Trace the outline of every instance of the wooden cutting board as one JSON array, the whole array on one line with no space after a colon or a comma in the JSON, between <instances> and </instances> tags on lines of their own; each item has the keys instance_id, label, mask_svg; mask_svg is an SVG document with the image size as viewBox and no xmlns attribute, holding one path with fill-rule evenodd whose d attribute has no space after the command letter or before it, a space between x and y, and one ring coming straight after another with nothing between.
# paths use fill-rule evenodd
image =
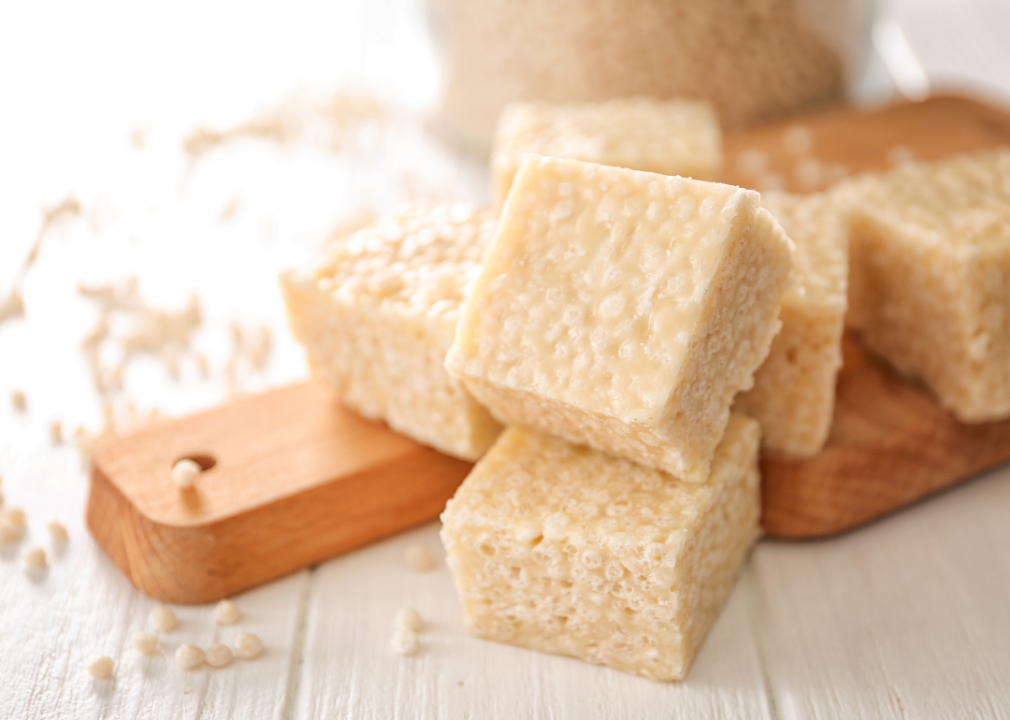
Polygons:
<instances>
[{"instance_id":1,"label":"wooden cutting board","mask_svg":"<svg viewBox=\"0 0 1010 720\"><path fill-rule=\"evenodd\" d=\"M814 538L839 533L886 514L1010 459L1010 421L968 426L955 421L925 388L899 376L861 347L855 334L847 334L844 341L844 365L839 375L832 429L824 451L812 460L796 461L766 456L762 458L763 524L769 537ZM726 135L724 181L752 188L755 176L742 171L740 154L757 148L769 158L767 173L777 174L791 192L808 192L810 188L799 182L802 156L790 152L789 136L797 125L809 130L813 141L810 153L825 168L839 162L851 172L886 169L910 150L918 159L938 159L953 154L1010 144L1010 113L966 98L946 96L864 112L844 107Z\"/></svg>"},{"instance_id":2,"label":"wooden cutting board","mask_svg":"<svg viewBox=\"0 0 1010 720\"><path fill-rule=\"evenodd\" d=\"M187 418L150 425L127 436L111 438L99 446L93 460L87 518L91 532L120 569L142 592L168 603L203 603L224 597L438 516L471 465L438 453L345 410L327 390L308 382L245 399ZM850 529L1010 459L1010 422L968 426L955 422L926 390L900 377L862 350L855 337L846 335L832 432L822 455L808 461L762 458L765 529L773 537L815 538ZM1010 114L966 99L941 97L871 113L841 108L727 135L725 181L751 187L756 177L741 172L736 158L745 150L761 150L770 160L766 173L777 173L791 191L810 190L796 181L800 158L785 130L801 122L813 138L811 153L823 164L842 163L851 171L886 168L898 145L925 159L1010 143ZM179 490L170 479L173 463L188 456L205 468L192 490Z\"/></svg>"},{"instance_id":3,"label":"wooden cutting board","mask_svg":"<svg viewBox=\"0 0 1010 720\"><path fill-rule=\"evenodd\" d=\"M98 446L93 457L87 515L88 528L107 554L139 590L160 601L189 604L216 600L437 517L472 465L442 454L343 409L327 388L307 382L239 400L190 417L148 425L126 436L109 438ZM180 490L171 479L172 467L180 459L191 458L205 468L191 489Z\"/></svg>"}]
</instances>

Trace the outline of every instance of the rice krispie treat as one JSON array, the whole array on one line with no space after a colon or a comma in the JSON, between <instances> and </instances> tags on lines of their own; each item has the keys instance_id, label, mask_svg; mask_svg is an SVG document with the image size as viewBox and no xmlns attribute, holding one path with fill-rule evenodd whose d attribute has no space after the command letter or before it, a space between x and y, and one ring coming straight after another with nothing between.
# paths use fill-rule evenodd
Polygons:
<instances>
[{"instance_id":1,"label":"rice krispie treat","mask_svg":"<svg viewBox=\"0 0 1010 720\"><path fill-rule=\"evenodd\" d=\"M758 422L733 414L718 448L707 483L685 483L663 472L518 426L509 427L460 487L443 514L442 537L462 605L466 627L476 636L546 652L562 654L662 681L683 679L726 599L759 530Z\"/></svg>"},{"instance_id":2,"label":"rice krispie treat","mask_svg":"<svg viewBox=\"0 0 1010 720\"><path fill-rule=\"evenodd\" d=\"M764 448L789 456L810 457L822 450L829 433L833 413L837 373L842 364L841 341L847 304L848 244L843 215L829 195L821 193L802 196L779 192L762 193L761 204L773 214L795 245L793 283L783 298L780 314L782 329L773 341L768 358L755 374L754 388L737 397L737 407L761 422Z\"/></svg>"},{"instance_id":3,"label":"rice krispie treat","mask_svg":"<svg viewBox=\"0 0 1010 720\"><path fill-rule=\"evenodd\" d=\"M496 205L501 208L516 172L526 154L568 158L607 165L704 180L716 180L722 164L720 127L711 106L704 102L681 100L660 101L643 97L610 100L600 103L551 104L547 103L515 103L505 108L497 125L491 159Z\"/></svg>"},{"instance_id":4,"label":"rice krispie treat","mask_svg":"<svg viewBox=\"0 0 1010 720\"><path fill-rule=\"evenodd\" d=\"M759 206L759 194L731 186L554 158L527 158L517 175L491 246L463 313L445 365L503 422L521 424L665 470L686 481L703 482L727 422L734 394L749 387L779 328L779 303L791 270L792 244L770 214Z\"/></svg>"},{"instance_id":5,"label":"rice krispie treat","mask_svg":"<svg viewBox=\"0 0 1010 720\"><path fill-rule=\"evenodd\" d=\"M292 331L305 348L313 373L333 387L345 405L368 418L386 421L392 428L451 455L470 460L480 457L502 428L443 366L444 356L452 342L462 302L492 236L495 224L492 214L462 206L438 206L431 209L411 209L390 221L362 229L334 247L318 266L306 272L291 271L281 277Z\"/></svg>"},{"instance_id":6,"label":"rice krispie treat","mask_svg":"<svg viewBox=\"0 0 1010 720\"><path fill-rule=\"evenodd\" d=\"M1010 147L936 161L910 164L884 174L863 176L838 189L838 196L850 210L851 277L849 295L851 323L862 330L866 344L901 371L925 381L948 409L963 422L980 422L1010 417L1010 162Z\"/></svg>"}]
</instances>

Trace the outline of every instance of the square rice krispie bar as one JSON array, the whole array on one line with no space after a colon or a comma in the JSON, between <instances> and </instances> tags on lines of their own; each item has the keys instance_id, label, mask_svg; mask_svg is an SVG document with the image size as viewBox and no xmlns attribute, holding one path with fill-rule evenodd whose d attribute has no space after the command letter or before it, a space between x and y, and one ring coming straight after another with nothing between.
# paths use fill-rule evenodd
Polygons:
<instances>
[{"instance_id":1,"label":"square rice krispie bar","mask_svg":"<svg viewBox=\"0 0 1010 720\"><path fill-rule=\"evenodd\" d=\"M513 103L504 109L497 125L491 159L496 204L499 208L503 205L515 174L527 154L568 158L607 165L704 180L716 180L722 165L721 134L718 120L710 105L702 101L674 100L663 101L642 97L610 99L600 103Z\"/></svg>"},{"instance_id":2,"label":"square rice krispie bar","mask_svg":"<svg viewBox=\"0 0 1010 720\"><path fill-rule=\"evenodd\" d=\"M737 408L761 421L764 448L795 457L810 457L822 450L831 426L837 374L842 362L841 341L847 304L848 243L844 217L830 195L819 193L803 196L780 192L762 193L761 204L773 214L795 245L793 283L783 298L780 316L783 328L773 341L768 358L755 374L754 387L736 398Z\"/></svg>"},{"instance_id":3,"label":"square rice krispie bar","mask_svg":"<svg viewBox=\"0 0 1010 720\"><path fill-rule=\"evenodd\" d=\"M442 537L462 604L466 627L476 636L550 653L562 654L662 681L683 679L723 605L751 547L759 533L758 422L734 414L716 452L711 474L706 483L685 483L666 473L518 426L509 427L463 483L444 511Z\"/></svg>"},{"instance_id":4,"label":"square rice krispie bar","mask_svg":"<svg viewBox=\"0 0 1010 720\"><path fill-rule=\"evenodd\" d=\"M388 221L361 230L331 247L327 257L311 270L287 272L281 279L292 331L304 346L314 374L334 387L345 405L369 418L386 421L392 428L451 455L470 460L478 459L494 440L502 428L458 380L444 371L444 357L453 339L461 304L494 233L494 215L464 206L444 206L412 209Z\"/></svg>"},{"instance_id":5,"label":"square rice krispie bar","mask_svg":"<svg viewBox=\"0 0 1010 720\"><path fill-rule=\"evenodd\" d=\"M445 365L503 422L521 424L665 470L686 481L703 482L727 422L734 394L749 387L779 328L779 304L791 270L792 244L769 212L760 207L758 193L730 186L555 158L527 158L518 174L473 291L466 303Z\"/></svg>"},{"instance_id":6,"label":"square rice krispie bar","mask_svg":"<svg viewBox=\"0 0 1010 720\"><path fill-rule=\"evenodd\" d=\"M848 206L851 255L850 302L852 324L862 330L866 344L901 371L928 383L943 404L965 423L1010 418L1010 147L909 165L887 173L859 177L838 189L838 197Z\"/></svg>"}]
</instances>

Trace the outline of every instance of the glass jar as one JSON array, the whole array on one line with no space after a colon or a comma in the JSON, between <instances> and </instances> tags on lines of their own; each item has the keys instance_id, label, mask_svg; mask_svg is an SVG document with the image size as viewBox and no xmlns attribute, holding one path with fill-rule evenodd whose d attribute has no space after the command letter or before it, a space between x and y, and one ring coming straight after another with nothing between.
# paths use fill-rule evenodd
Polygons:
<instances>
[{"instance_id":1,"label":"glass jar","mask_svg":"<svg viewBox=\"0 0 1010 720\"><path fill-rule=\"evenodd\" d=\"M637 95L707 99L712 102L725 126L739 125L841 98L867 53L872 0L431 0L431 8L445 53L447 75L441 115L453 129L482 144L489 142L499 111L514 100L591 101Z\"/></svg>"}]
</instances>

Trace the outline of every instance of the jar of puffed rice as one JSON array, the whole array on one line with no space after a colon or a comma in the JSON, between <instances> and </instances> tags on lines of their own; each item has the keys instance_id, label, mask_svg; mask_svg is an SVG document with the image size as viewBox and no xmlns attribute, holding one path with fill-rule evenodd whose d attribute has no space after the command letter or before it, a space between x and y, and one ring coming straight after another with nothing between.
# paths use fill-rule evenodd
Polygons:
<instances>
[{"instance_id":1,"label":"jar of puffed rice","mask_svg":"<svg viewBox=\"0 0 1010 720\"><path fill-rule=\"evenodd\" d=\"M724 126L740 125L841 98L861 68L867 52L874 0L479 0L430 0L430 14L445 57L446 80L441 117L452 129L483 145L489 141L499 111L514 100L593 101L637 95L707 99L714 105Z\"/></svg>"}]
</instances>

